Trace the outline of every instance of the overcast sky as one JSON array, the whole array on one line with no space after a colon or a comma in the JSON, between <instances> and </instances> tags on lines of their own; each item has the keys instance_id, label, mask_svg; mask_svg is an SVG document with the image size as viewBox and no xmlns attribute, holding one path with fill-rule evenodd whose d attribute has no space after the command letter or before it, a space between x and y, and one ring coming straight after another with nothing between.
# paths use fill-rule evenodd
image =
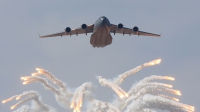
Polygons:
<instances>
[{"instance_id":1,"label":"overcast sky","mask_svg":"<svg viewBox=\"0 0 200 112\"><path fill-rule=\"evenodd\" d=\"M41 96L43 101L49 105L55 107L60 112L66 112L55 101L54 94L47 90L45 90L41 84L37 83L24 86L19 77L29 75L34 72L36 67L41 67L53 73L58 78L67 83L69 88L76 88L86 81L90 81L98 88L94 93L96 98L103 101L111 101L115 93L111 90L101 86L96 79L97 74L109 79L111 79L124 72L146 62L159 58L162 58L162 64L144 69L136 75L132 76L126 80L122 86L126 91L136 82L151 75L168 75L176 78L175 82L166 82L174 85L174 88L182 92L182 96L177 98L184 103L195 106L197 112L200 111L200 91L199 87L200 83L200 50L199 46L200 40L200 13L199 0L168 0L164 1L156 0L151 0L147 1L141 0L120 0L106 1L108 0L94 1L87 0L81 1L75 0L71 1L65 0L61 0L57 1L53 0L44 1L38 0L21 0L17 1L11 0L0 0L0 71L0 101L13 95L22 93L23 91L32 90L38 91ZM131 27L138 26L140 30L160 34L162 31L162 38L156 38L152 37L121 35L113 35L113 41L111 45L103 48L93 48L90 44L90 34L86 35L59 37L42 39L38 38L38 32L42 35L54 33L62 31L67 27L76 28L84 23L88 24L92 24L101 16L106 16L112 24L123 23L125 27ZM0 112L10 112L10 107L14 102L0 105Z\"/></svg>"}]
</instances>

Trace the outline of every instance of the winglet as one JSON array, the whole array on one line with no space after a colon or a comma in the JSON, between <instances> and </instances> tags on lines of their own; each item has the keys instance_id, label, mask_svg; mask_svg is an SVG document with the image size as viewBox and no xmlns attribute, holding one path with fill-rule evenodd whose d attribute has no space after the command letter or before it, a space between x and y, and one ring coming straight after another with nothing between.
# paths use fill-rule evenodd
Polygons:
<instances>
[{"instance_id":1,"label":"winglet","mask_svg":"<svg viewBox=\"0 0 200 112\"><path fill-rule=\"evenodd\" d=\"M160 34L155 34L156 36L154 37L161 37L162 32L162 30Z\"/></svg>"},{"instance_id":2,"label":"winglet","mask_svg":"<svg viewBox=\"0 0 200 112\"><path fill-rule=\"evenodd\" d=\"M42 38L44 36L40 36L39 31L38 34L39 38Z\"/></svg>"},{"instance_id":3,"label":"winglet","mask_svg":"<svg viewBox=\"0 0 200 112\"><path fill-rule=\"evenodd\" d=\"M161 37L162 32L159 34L155 34L155 37Z\"/></svg>"},{"instance_id":4,"label":"winglet","mask_svg":"<svg viewBox=\"0 0 200 112\"><path fill-rule=\"evenodd\" d=\"M38 34L39 38L41 38L40 33L39 35L39 31Z\"/></svg>"}]
</instances>

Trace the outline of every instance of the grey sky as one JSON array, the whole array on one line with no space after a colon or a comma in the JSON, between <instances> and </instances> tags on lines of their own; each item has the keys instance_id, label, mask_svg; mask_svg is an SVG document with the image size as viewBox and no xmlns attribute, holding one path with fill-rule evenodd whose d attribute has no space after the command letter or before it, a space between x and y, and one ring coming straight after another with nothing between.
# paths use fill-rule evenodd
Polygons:
<instances>
[{"instance_id":1,"label":"grey sky","mask_svg":"<svg viewBox=\"0 0 200 112\"><path fill-rule=\"evenodd\" d=\"M181 0L171 1L173 0L165 1L156 0L146 1L135 1L131 0L123 1L122 0L108 1L104 0L100 1L92 1L88 0L80 1L75 0L71 1L63 0L58 1L52 0L45 1L35 0L22 0L18 1L10 0L0 0L0 54L0 68L1 72L0 85L0 101L13 95L22 93L23 91L32 90L38 91L44 102L56 108L60 112L64 112L64 109L59 106L55 101L54 95L49 91L44 89L40 84L36 83L24 86L22 85L21 76L29 75L34 72L36 67L41 67L50 71L60 79L66 82L70 88L75 88L87 81L91 82L99 88L94 93L97 99L105 101L111 101L115 92L105 87L101 87L95 77L100 75L106 78L111 79L124 72L148 61L159 58L163 60L161 64L153 67L146 68L134 76L130 76L121 87L127 90L137 81L151 75L168 75L176 78L176 82L168 82L174 85L174 88L180 90L183 95L179 98L181 102L195 106L197 112L200 111L200 107L199 103L200 99L199 81L200 77L200 51L199 47L200 39L199 37L200 33L200 6L199 8L200 1L196 0L191 1ZM41 35L54 33L62 31L68 26L72 28L78 28L82 23L90 24L94 23L99 16L105 16L114 24L122 23L127 27L131 27L138 26L140 30L155 33L162 33L162 38L145 37L141 36L117 35L113 36L113 43L105 48L93 48L90 44L90 34L77 36L50 38L42 39L38 38L38 31ZM0 106L0 112L10 112L10 106L15 102L11 102Z\"/></svg>"}]
</instances>

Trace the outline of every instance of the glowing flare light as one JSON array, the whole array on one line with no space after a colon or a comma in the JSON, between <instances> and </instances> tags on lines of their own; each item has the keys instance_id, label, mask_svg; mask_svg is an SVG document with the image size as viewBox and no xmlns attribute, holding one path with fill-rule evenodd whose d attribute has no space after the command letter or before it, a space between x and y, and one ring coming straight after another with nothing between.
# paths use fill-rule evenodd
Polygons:
<instances>
[{"instance_id":1,"label":"glowing flare light","mask_svg":"<svg viewBox=\"0 0 200 112\"><path fill-rule=\"evenodd\" d=\"M168 80L173 80L171 81L175 80L175 78L166 76L165 79Z\"/></svg>"},{"instance_id":2,"label":"glowing flare light","mask_svg":"<svg viewBox=\"0 0 200 112\"><path fill-rule=\"evenodd\" d=\"M114 102L110 103L96 100L92 97L91 93L91 89L93 86L91 82L84 83L80 86L73 92L69 91L65 83L58 79L53 75L49 72L41 68L36 68L36 73L30 74L33 76L25 76L20 79L24 81L23 84L29 84L33 82L39 82L43 84L43 86L54 93L55 93L56 101L64 107L67 107L67 109L73 109L73 112L81 112L83 104L85 99L87 99L89 105L87 109L92 111L99 112L105 111L114 112L131 112L129 111L138 112L145 112L149 111L154 112L156 111L152 109L158 109L172 111L182 111L193 112L195 111L195 107L181 103L180 104L179 99L171 97L167 95L158 95L157 91L164 93L170 93L178 95L181 95L181 92L177 90L171 89L173 86L168 84L153 82L153 80L176 80L172 77L166 76L151 76L143 79L133 86L131 88L127 93L119 86L129 75L133 75L139 71L143 68L148 66L152 66L160 63L162 59L158 59L143 64L135 68L130 70L119 76L113 80L108 80L99 76L98 78L99 82L102 86L106 86L113 90L119 97ZM6 103L14 99L17 100L22 100L10 108L13 109L27 102L28 101L33 100L33 104L36 103L30 110L31 111L38 109L42 112L57 112L55 111L51 111L52 108L41 101L37 92L33 91L26 91L19 95L12 96L8 99L2 101L2 103ZM59 87L61 89L57 89L57 88L48 83L48 80ZM44 76L45 78L41 77L40 75ZM18 110L14 111L18 112Z\"/></svg>"},{"instance_id":3,"label":"glowing flare light","mask_svg":"<svg viewBox=\"0 0 200 112\"><path fill-rule=\"evenodd\" d=\"M155 60L154 60L145 64L145 66L150 66L158 64L160 64L161 60L162 59L157 59Z\"/></svg>"},{"instance_id":4,"label":"glowing flare light","mask_svg":"<svg viewBox=\"0 0 200 112\"><path fill-rule=\"evenodd\" d=\"M181 92L179 91L175 91L175 94L180 96L181 94Z\"/></svg>"}]
</instances>

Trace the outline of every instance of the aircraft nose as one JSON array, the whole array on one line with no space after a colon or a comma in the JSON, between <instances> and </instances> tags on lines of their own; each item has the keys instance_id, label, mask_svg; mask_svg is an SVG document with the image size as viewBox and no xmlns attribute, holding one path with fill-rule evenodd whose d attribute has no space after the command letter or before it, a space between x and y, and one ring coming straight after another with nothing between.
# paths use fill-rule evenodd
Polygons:
<instances>
[{"instance_id":1,"label":"aircraft nose","mask_svg":"<svg viewBox=\"0 0 200 112\"><path fill-rule=\"evenodd\" d=\"M101 17L101 19L100 17L101 21L105 20L106 19Z\"/></svg>"},{"instance_id":2,"label":"aircraft nose","mask_svg":"<svg viewBox=\"0 0 200 112\"><path fill-rule=\"evenodd\" d=\"M105 18L101 18L101 23L104 24L106 23L106 19Z\"/></svg>"}]
</instances>

